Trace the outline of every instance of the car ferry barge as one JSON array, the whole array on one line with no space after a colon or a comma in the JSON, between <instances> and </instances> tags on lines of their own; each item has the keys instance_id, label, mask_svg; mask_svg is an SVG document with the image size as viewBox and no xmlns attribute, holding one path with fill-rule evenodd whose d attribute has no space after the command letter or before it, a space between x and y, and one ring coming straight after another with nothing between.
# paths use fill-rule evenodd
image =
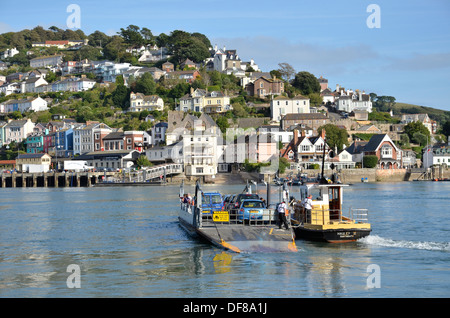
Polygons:
<instances>
[{"instance_id":1,"label":"car ferry barge","mask_svg":"<svg viewBox=\"0 0 450 318\"><path fill-rule=\"evenodd\" d=\"M369 235L371 231L371 226L368 222L368 213L367 209L350 209L348 216L343 216L343 189L349 185L341 184L336 184L325 182L318 182L320 183L307 184L300 186L300 200L294 202L293 205L294 214L291 220L292 226L294 230L296 239L302 239L335 243L339 243L352 242ZM307 210L305 207L305 199L312 195L312 208Z\"/></svg>"},{"instance_id":2,"label":"car ferry barge","mask_svg":"<svg viewBox=\"0 0 450 318\"><path fill-rule=\"evenodd\" d=\"M273 209L264 209L261 217L255 220L250 217L247 221L238 215L226 210L214 211L203 211L202 204L202 198L203 192L198 181L195 188L194 196L190 202L180 202L179 221L180 225L190 234L203 239L218 247L238 253L245 252L296 252L297 248L295 242L294 233L292 228L284 229L279 229L277 222L277 218ZM184 198L184 184L182 183L180 187L180 198Z\"/></svg>"}]
</instances>

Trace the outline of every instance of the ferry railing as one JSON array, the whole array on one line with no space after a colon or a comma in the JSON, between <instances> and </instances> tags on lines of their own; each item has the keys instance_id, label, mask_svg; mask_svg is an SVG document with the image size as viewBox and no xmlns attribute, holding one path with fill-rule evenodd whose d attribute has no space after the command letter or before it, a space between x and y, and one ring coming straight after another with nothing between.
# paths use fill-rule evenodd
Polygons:
<instances>
[{"instance_id":1,"label":"ferry railing","mask_svg":"<svg viewBox=\"0 0 450 318\"><path fill-rule=\"evenodd\" d=\"M295 212L296 220L300 222L300 223L304 223L322 225L328 224L331 222L348 222L363 223L368 222L368 209L362 209L350 208L348 215L343 215L341 209L314 209L310 212L305 211L299 213Z\"/></svg>"},{"instance_id":2,"label":"ferry railing","mask_svg":"<svg viewBox=\"0 0 450 318\"><path fill-rule=\"evenodd\" d=\"M364 223L368 222L368 209L358 208L349 208L349 217L356 223Z\"/></svg>"},{"instance_id":3,"label":"ferry railing","mask_svg":"<svg viewBox=\"0 0 450 318\"><path fill-rule=\"evenodd\" d=\"M222 211L216 211L216 214L223 215L229 214L224 218L228 221L221 221L214 213L202 213L202 225L225 224L229 224L245 226L263 226L278 225L279 223L278 213L272 209L264 209L262 215L258 213L258 218L246 218L244 219L242 214L238 213L238 210ZM287 218L288 223L290 223L290 214Z\"/></svg>"}]
</instances>

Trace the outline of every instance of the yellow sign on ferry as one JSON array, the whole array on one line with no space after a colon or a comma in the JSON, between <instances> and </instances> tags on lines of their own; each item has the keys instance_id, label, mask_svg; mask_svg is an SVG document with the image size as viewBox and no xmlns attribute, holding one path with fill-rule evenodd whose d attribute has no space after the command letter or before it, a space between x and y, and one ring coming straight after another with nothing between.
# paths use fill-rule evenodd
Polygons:
<instances>
[{"instance_id":1,"label":"yellow sign on ferry","mask_svg":"<svg viewBox=\"0 0 450 318\"><path fill-rule=\"evenodd\" d=\"M229 222L229 213L226 211L214 211L213 216L213 221L216 222Z\"/></svg>"}]
</instances>

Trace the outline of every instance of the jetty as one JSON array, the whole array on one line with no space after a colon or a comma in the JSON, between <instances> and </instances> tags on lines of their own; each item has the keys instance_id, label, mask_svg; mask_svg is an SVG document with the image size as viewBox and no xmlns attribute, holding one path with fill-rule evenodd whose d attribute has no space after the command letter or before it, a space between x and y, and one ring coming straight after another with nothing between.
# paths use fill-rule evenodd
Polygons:
<instances>
[{"instance_id":1,"label":"jetty","mask_svg":"<svg viewBox=\"0 0 450 318\"><path fill-rule=\"evenodd\" d=\"M0 186L3 188L24 188L31 187L29 188L40 187L89 187L99 182L106 176L110 176L114 174L114 172L53 172L27 173L14 172L10 173L0 173Z\"/></svg>"}]
</instances>

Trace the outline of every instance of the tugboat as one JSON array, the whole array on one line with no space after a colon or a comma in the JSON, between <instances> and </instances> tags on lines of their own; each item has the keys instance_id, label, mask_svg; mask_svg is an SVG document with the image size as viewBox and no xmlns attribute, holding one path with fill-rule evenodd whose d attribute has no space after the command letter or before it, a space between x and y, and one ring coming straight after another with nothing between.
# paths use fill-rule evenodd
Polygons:
<instances>
[{"instance_id":1,"label":"tugboat","mask_svg":"<svg viewBox=\"0 0 450 318\"><path fill-rule=\"evenodd\" d=\"M351 209L348 216L343 216L343 190L347 185L335 182L324 177L325 147L324 148L321 179L315 183L305 183L300 186L300 200L292 203L294 214L291 223L294 230L296 239L302 239L335 243L339 243L352 242L369 235L371 231L371 226L367 218L368 213L367 209ZM310 211L305 208L304 203L306 198L311 198L312 203Z\"/></svg>"},{"instance_id":2,"label":"tugboat","mask_svg":"<svg viewBox=\"0 0 450 318\"><path fill-rule=\"evenodd\" d=\"M194 194L194 198L189 202L180 202L179 223L190 234L195 237L199 237L218 247L238 253L245 252L294 252L298 251L295 243L294 233L292 227L285 229L280 229L278 225L275 210L265 208L262 212L261 218L257 220L253 220L249 217L245 220L237 214L233 215L230 211L225 210L215 211L208 213L203 213L203 206L202 201L203 192L198 181L197 182ZM180 198L184 198L184 184L182 183L180 187ZM255 211L249 211L251 215Z\"/></svg>"},{"instance_id":3,"label":"tugboat","mask_svg":"<svg viewBox=\"0 0 450 318\"><path fill-rule=\"evenodd\" d=\"M302 239L335 243L352 242L369 235L371 231L371 225L367 221L367 209L352 209L349 216L343 216L342 210L343 198L343 190L347 185L342 184L320 183L301 185L300 190L301 201L296 201L293 205L294 215L291 221L295 234L296 239ZM308 212L304 207L303 202L308 196L313 196L312 205L312 209Z\"/></svg>"}]
</instances>

